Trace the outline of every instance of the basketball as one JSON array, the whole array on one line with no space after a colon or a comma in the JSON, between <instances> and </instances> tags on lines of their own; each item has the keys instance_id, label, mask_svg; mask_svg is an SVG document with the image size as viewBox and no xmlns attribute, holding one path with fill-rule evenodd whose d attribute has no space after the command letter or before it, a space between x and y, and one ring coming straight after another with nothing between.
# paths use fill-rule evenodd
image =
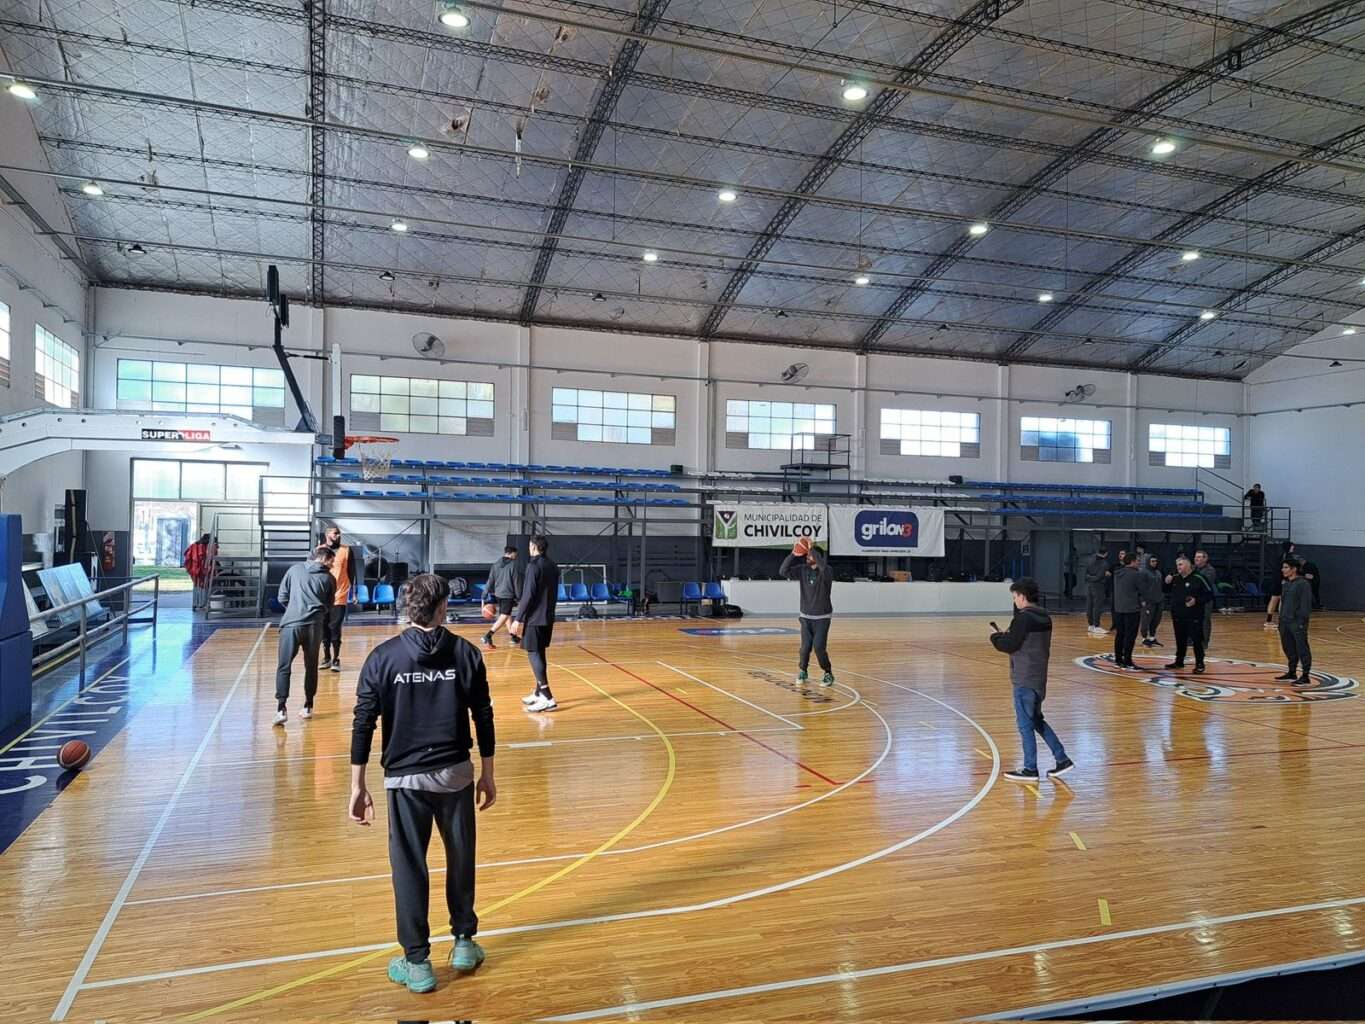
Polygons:
<instances>
[{"instance_id":1,"label":"basketball","mask_svg":"<svg viewBox=\"0 0 1365 1024\"><path fill-rule=\"evenodd\" d=\"M60 767L66 770L80 770L89 762L92 753L88 744L80 740L71 740L62 745L57 756L57 761Z\"/></svg>"},{"instance_id":2,"label":"basketball","mask_svg":"<svg viewBox=\"0 0 1365 1024\"><path fill-rule=\"evenodd\" d=\"M481 610L484 621L492 621L496 616L496 605L489 603L484 603Z\"/></svg>"},{"instance_id":3,"label":"basketball","mask_svg":"<svg viewBox=\"0 0 1365 1024\"><path fill-rule=\"evenodd\" d=\"M811 548L811 541L809 537L801 537L795 543L793 547L793 554L802 557L806 556L809 552Z\"/></svg>"}]
</instances>

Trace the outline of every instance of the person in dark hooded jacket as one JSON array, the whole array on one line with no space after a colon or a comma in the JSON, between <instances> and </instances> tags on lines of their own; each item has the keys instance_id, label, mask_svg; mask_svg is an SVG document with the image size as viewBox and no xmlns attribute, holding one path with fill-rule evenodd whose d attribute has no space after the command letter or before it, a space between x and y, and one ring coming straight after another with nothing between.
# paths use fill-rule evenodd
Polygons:
<instances>
[{"instance_id":1,"label":"person in dark hooded jacket","mask_svg":"<svg viewBox=\"0 0 1365 1024\"><path fill-rule=\"evenodd\" d=\"M494 773L495 734L493 712L484 661L472 643L444 629L449 592L447 582L435 574L421 574L409 581L402 599L411 627L372 650L358 679L351 746L352 784L348 817L361 826L373 820L373 804L364 776L377 720L382 724L382 763L388 807L389 842L398 936L404 952L389 962L388 978L415 993L432 992L437 984L430 960L428 845L434 824L442 840L447 867L446 899L454 942L450 963L457 971L473 971L485 960L484 951L474 939L479 919L475 912L475 793L480 797L479 811L487 810L497 800ZM476 738L482 762L476 785L470 753Z\"/></svg>"},{"instance_id":2,"label":"person in dark hooded jacket","mask_svg":"<svg viewBox=\"0 0 1365 1024\"><path fill-rule=\"evenodd\" d=\"M1015 580L1010 588L1015 609L1008 631L996 631L990 637L993 647L1010 656L1010 673L1013 686L1016 722L1022 741L1024 763L1021 768L1005 773L1005 778L1014 781L1029 782L1038 780L1036 734L1041 735L1057 762L1049 777L1064 775L1074 766L1059 738L1044 718L1042 708L1046 693L1052 631L1051 617L1038 603L1040 592L1037 583L1028 577Z\"/></svg>"}]
</instances>

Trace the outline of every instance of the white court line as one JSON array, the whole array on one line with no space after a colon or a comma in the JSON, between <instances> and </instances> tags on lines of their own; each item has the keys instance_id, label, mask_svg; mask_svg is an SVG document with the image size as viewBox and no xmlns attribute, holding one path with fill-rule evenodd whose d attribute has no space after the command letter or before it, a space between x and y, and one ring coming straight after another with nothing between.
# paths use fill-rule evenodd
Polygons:
<instances>
[{"instance_id":1,"label":"white court line","mask_svg":"<svg viewBox=\"0 0 1365 1024\"><path fill-rule=\"evenodd\" d=\"M736 701L752 708L762 713L785 723L796 730L804 730L803 726L733 693L662 661L657 661L656 663L682 676L709 688Z\"/></svg>"},{"instance_id":2,"label":"white court line","mask_svg":"<svg viewBox=\"0 0 1365 1024\"><path fill-rule=\"evenodd\" d=\"M552 1022L571 1022L640 1013L658 1009L681 1006L899 974L916 971L1113 942L1227 924L1365 904L1365 896L1331 901L1178 922L1138 929L1052 941L1022 946L1008 947L856 970L851 970L635 1003L540 1018ZM1008 1015L998 1014L991 1016L973 1015L973 1019L999 1019ZM1029 1015L1030 1010L1019 1011Z\"/></svg>"},{"instance_id":3,"label":"white court line","mask_svg":"<svg viewBox=\"0 0 1365 1024\"><path fill-rule=\"evenodd\" d=\"M877 769L889 754L892 746L892 731L888 723L873 709L867 708L882 722L887 738L883 751L873 763L857 776L841 785L795 805L741 822L698 833L635 847L618 848L604 852L601 857L639 852L697 840L757 824L798 811L832 797L860 781ZM163 903L250 893L389 879L391 874L387 873L238 888L129 901L128 905ZM527 865L577 859L584 855L571 853L522 859L482 863L476 866L482 869ZM785 729L766 729L747 732L790 732ZM699 735L735 735L739 733L703 733ZM433 868L432 875L443 873L446 868ZM592 742L588 741L562 741L567 742Z\"/></svg>"},{"instance_id":4,"label":"white court line","mask_svg":"<svg viewBox=\"0 0 1365 1024\"><path fill-rule=\"evenodd\" d=\"M175 808L193 773L255 656L269 627L268 623L263 627L228 692L186 767L179 781L115 897L68 984L50 1019L61 1022L66 1017L118 915Z\"/></svg>"},{"instance_id":5,"label":"white court line","mask_svg":"<svg viewBox=\"0 0 1365 1024\"><path fill-rule=\"evenodd\" d=\"M724 907L784 891L790 890L846 872L886 857L935 835L969 813L982 801L997 781L1000 771L1000 754L992 737L968 715L930 695L911 689L916 694L944 708L965 721L979 733L993 752L993 764L990 776L970 799L955 811L935 824L884 848L825 869L757 889L699 903L574 919L569 919L481 931L486 936L529 933L693 913ZM320 959L343 954L347 950L322 950L308 953L183 969L147 976L110 980L99 984L105 987L231 970L241 967L263 966L287 960ZM370 950L387 947L372 945L363 949Z\"/></svg>"},{"instance_id":6,"label":"white court line","mask_svg":"<svg viewBox=\"0 0 1365 1024\"><path fill-rule=\"evenodd\" d=\"M2 754L20 743L28 736L51 720L71 714L93 717L100 721L108 721L108 715L103 712L95 712L83 713L66 711L75 701L95 686L110 680L110 674L130 661L132 656L123 659L83 689L78 689L75 694L56 709L32 725L17 737L0 748L0 754Z\"/></svg>"}]
</instances>

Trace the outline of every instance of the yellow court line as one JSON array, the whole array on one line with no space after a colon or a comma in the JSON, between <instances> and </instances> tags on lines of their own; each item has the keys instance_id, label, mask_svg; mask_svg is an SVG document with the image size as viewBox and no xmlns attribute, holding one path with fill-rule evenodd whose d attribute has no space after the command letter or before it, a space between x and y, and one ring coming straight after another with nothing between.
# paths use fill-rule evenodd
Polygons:
<instances>
[{"instance_id":1,"label":"yellow court line","mask_svg":"<svg viewBox=\"0 0 1365 1024\"><path fill-rule=\"evenodd\" d=\"M1099 918L1102 925L1107 926L1112 925L1112 921L1108 901L1102 897L1097 900L1098 906Z\"/></svg>"},{"instance_id":2,"label":"yellow court line","mask_svg":"<svg viewBox=\"0 0 1365 1024\"><path fill-rule=\"evenodd\" d=\"M651 720L627 704L568 667L555 664L556 669L572 675L646 724L664 743L668 758L667 772L660 789L648 805L633 821L593 850L537 882L479 911L481 918L490 915L562 878L588 863L621 841L642 824L661 803L673 784L676 772L676 752L667 735ZM397 942L383 948L312 974L262 990L196 1013L184 1018L188 1022L198 1021L249 1005L338 974L401 949ZM450 928L444 928L432 933L434 937L446 935Z\"/></svg>"},{"instance_id":3,"label":"yellow court line","mask_svg":"<svg viewBox=\"0 0 1365 1024\"><path fill-rule=\"evenodd\" d=\"M1085 844L1077 833L1073 831L1069 833L1072 840L1078 850L1084 851L1088 850Z\"/></svg>"},{"instance_id":4,"label":"yellow court line","mask_svg":"<svg viewBox=\"0 0 1365 1024\"><path fill-rule=\"evenodd\" d=\"M974 748L975 752L984 759L989 760L993 760L992 755L985 751L979 748Z\"/></svg>"},{"instance_id":5,"label":"yellow court line","mask_svg":"<svg viewBox=\"0 0 1365 1024\"><path fill-rule=\"evenodd\" d=\"M1041 798L1041 794L1039 790L1035 785L1031 784L1026 784L1025 788L1035 796Z\"/></svg>"}]
</instances>

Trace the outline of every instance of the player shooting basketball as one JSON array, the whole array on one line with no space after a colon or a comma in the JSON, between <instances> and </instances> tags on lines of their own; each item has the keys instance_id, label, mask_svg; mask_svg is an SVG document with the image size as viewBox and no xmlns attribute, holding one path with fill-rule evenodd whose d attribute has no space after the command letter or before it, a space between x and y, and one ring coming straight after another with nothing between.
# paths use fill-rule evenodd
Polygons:
<instances>
[{"instance_id":1,"label":"player shooting basketball","mask_svg":"<svg viewBox=\"0 0 1365 1024\"><path fill-rule=\"evenodd\" d=\"M779 574L788 579L797 578L800 589L800 609L801 643L797 683L805 683L808 678L808 667L812 650L824 672L821 685L829 688L836 684L826 646L833 613L831 596L832 586L832 573L822 552L813 546L809 537L801 537L779 568Z\"/></svg>"}]
</instances>

